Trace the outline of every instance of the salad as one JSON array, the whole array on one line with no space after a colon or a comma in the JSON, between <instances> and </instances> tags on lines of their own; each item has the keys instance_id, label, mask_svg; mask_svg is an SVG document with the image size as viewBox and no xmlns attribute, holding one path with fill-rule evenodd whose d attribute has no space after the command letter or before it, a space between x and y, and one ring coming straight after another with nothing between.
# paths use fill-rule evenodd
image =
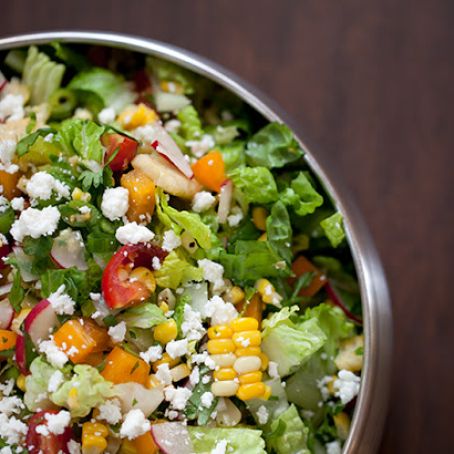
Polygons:
<instances>
[{"instance_id":1,"label":"salad","mask_svg":"<svg viewBox=\"0 0 454 454\"><path fill-rule=\"evenodd\" d=\"M364 341L362 331L360 294L341 216L303 159L305 154L286 125L267 121L223 88L172 63L153 57L95 46L70 46L55 42L0 54L0 272L0 453L58 454L241 453L340 453L348 432L360 383Z\"/></svg>"}]
</instances>

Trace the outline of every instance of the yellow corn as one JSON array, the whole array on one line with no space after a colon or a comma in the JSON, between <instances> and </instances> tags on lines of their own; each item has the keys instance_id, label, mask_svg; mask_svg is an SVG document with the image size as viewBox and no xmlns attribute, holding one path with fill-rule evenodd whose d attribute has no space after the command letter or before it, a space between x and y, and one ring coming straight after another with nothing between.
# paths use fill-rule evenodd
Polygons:
<instances>
[{"instance_id":1,"label":"yellow corn","mask_svg":"<svg viewBox=\"0 0 454 454\"><path fill-rule=\"evenodd\" d=\"M271 387L269 385L265 385L265 391L262 397L261 398L265 400L268 400L270 397L272 393Z\"/></svg>"},{"instance_id":2,"label":"yellow corn","mask_svg":"<svg viewBox=\"0 0 454 454\"><path fill-rule=\"evenodd\" d=\"M164 91L170 93L179 94L183 94L184 92L183 86L177 82L169 81L161 81L160 84L160 88Z\"/></svg>"},{"instance_id":3,"label":"yellow corn","mask_svg":"<svg viewBox=\"0 0 454 454\"><path fill-rule=\"evenodd\" d=\"M249 317L240 317L242 318L237 318L233 320L230 324L230 325L234 332L249 331L258 329L258 322L255 318Z\"/></svg>"},{"instance_id":4,"label":"yellow corn","mask_svg":"<svg viewBox=\"0 0 454 454\"><path fill-rule=\"evenodd\" d=\"M263 381L262 380L262 375L263 375L261 371L254 371L241 375L239 378L239 383L242 384L250 384Z\"/></svg>"},{"instance_id":5,"label":"yellow corn","mask_svg":"<svg viewBox=\"0 0 454 454\"><path fill-rule=\"evenodd\" d=\"M268 213L266 209L262 207L254 207L252 211L252 221L257 228L258 229L264 231L266 230L266 219L268 215Z\"/></svg>"},{"instance_id":6,"label":"yellow corn","mask_svg":"<svg viewBox=\"0 0 454 454\"><path fill-rule=\"evenodd\" d=\"M172 319L170 319L165 322L158 324L154 329L154 339L162 344L166 344L171 341L176 339L178 331L176 322Z\"/></svg>"},{"instance_id":7,"label":"yellow corn","mask_svg":"<svg viewBox=\"0 0 454 454\"><path fill-rule=\"evenodd\" d=\"M130 277L130 281L135 282L133 281L138 281L145 285L146 288L152 293L154 293L156 286L156 281L152 271L145 267L137 267L131 272Z\"/></svg>"},{"instance_id":8,"label":"yellow corn","mask_svg":"<svg viewBox=\"0 0 454 454\"><path fill-rule=\"evenodd\" d=\"M341 412L333 416L334 423L337 431L337 433L339 438L343 440L345 440L347 437L350 430L350 419L347 413L343 412Z\"/></svg>"},{"instance_id":9,"label":"yellow corn","mask_svg":"<svg viewBox=\"0 0 454 454\"><path fill-rule=\"evenodd\" d=\"M215 381L219 381L234 380L234 379L237 375L236 371L232 368L231 367L227 367L225 368L221 368L213 372L213 377Z\"/></svg>"},{"instance_id":10,"label":"yellow corn","mask_svg":"<svg viewBox=\"0 0 454 454\"><path fill-rule=\"evenodd\" d=\"M327 388L329 393L332 395L334 395L335 392L334 387L334 383L337 378L334 374L331 378L331 380L326 384L326 388Z\"/></svg>"},{"instance_id":11,"label":"yellow corn","mask_svg":"<svg viewBox=\"0 0 454 454\"><path fill-rule=\"evenodd\" d=\"M232 329L228 326L224 325L217 325L209 328L207 333L209 339L227 339L231 338L233 333Z\"/></svg>"},{"instance_id":12,"label":"yellow corn","mask_svg":"<svg viewBox=\"0 0 454 454\"><path fill-rule=\"evenodd\" d=\"M267 234L265 231L258 239L258 241L267 241Z\"/></svg>"},{"instance_id":13,"label":"yellow corn","mask_svg":"<svg viewBox=\"0 0 454 454\"><path fill-rule=\"evenodd\" d=\"M221 354L233 352L235 351L235 346L234 342L230 339L212 339L214 340L209 340L207 343L207 349L210 354Z\"/></svg>"},{"instance_id":14,"label":"yellow corn","mask_svg":"<svg viewBox=\"0 0 454 454\"><path fill-rule=\"evenodd\" d=\"M234 396L237 391L239 387L238 383L232 380L226 381L219 381L211 383L211 392L216 396L221 397L225 397Z\"/></svg>"},{"instance_id":15,"label":"yellow corn","mask_svg":"<svg viewBox=\"0 0 454 454\"><path fill-rule=\"evenodd\" d=\"M250 347L259 346L261 343L261 335L260 331L257 330L238 332L231 337L233 341L238 348Z\"/></svg>"},{"instance_id":16,"label":"yellow corn","mask_svg":"<svg viewBox=\"0 0 454 454\"><path fill-rule=\"evenodd\" d=\"M155 111L148 107L144 103L139 103L141 104L128 107L118 116L118 121L123 128L127 130L131 130L141 126L155 122L159 118Z\"/></svg>"},{"instance_id":17,"label":"yellow corn","mask_svg":"<svg viewBox=\"0 0 454 454\"><path fill-rule=\"evenodd\" d=\"M146 382L146 387L150 389L156 388L162 384L153 373L148 378Z\"/></svg>"},{"instance_id":18,"label":"yellow corn","mask_svg":"<svg viewBox=\"0 0 454 454\"><path fill-rule=\"evenodd\" d=\"M260 347L246 347L244 348L237 348L235 352L235 353L237 357L250 356L260 356L261 351Z\"/></svg>"},{"instance_id":19,"label":"yellow corn","mask_svg":"<svg viewBox=\"0 0 454 454\"><path fill-rule=\"evenodd\" d=\"M267 369L269 364L269 359L265 353L261 352L259 355L260 358L262 363L261 370L263 371Z\"/></svg>"},{"instance_id":20,"label":"yellow corn","mask_svg":"<svg viewBox=\"0 0 454 454\"><path fill-rule=\"evenodd\" d=\"M172 382L177 382L189 376L191 372L187 364L180 364L170 369L171 378L172 376Z\"/></svg>"},{"instance_id":21,"label":"yellow corn","mask_svg":"<svg viewBox=\"0 0 454 454\"><path fill-rule=\"evenodd\" d=\"M260 397L264 395L266 389L264 382L256 382L258 383L245 384L241 384L238 389L236 394L239 399L244 400L248 400Z\"/></svg>"},{"instance_id":22,"label":"yellow corn","mask_svg":"<svg viewBox=\"0 0 454 454\"><path fill-rule=\"evenodd\" d=\"M245 292L239 287L237 286L233 286L229 291L227 296L227 300L233 304L235 305L239 303L244 300L245 296Z\"/></svg>"},{"instance_id":23,"label":"yellow corn","mask_svg":"<svg viewBox=\"0 0 454 454\"><path fill-rule=\"evenodd\" d=\"M138 454L138 452L134 444L134 440L123 439L121 442L120 450L117 452L120 454Z\"/></svg>"},{"instance_id":24,"label":"yellow corn","mask_svg":"<svg viewBox=\"0 0 454 454\"><path fill-rule=\"evenodd\" d=\"M24 320L30 312L32 308L23 308L14 318L11 324L11 330L15 332L17 334L22 334L21 327L22 324Z\"/></svg>"},{"instance_id":25,"label":"yellow corn","mask_svg":"<svg viewBox=\"0 0 454 454\"><path fill-rule=\"evenodd\" d=\"M73 200L80 201L87 201L87 202L91 200L91 196L90 193L86 192L83 192L80 188L76 187L73 191L71 195Z\"/></svg>"},{"instance_id":26,"label":"yellow corn","mask_svg":"<svg viewBox=\"0 0 454 454\"><path fill-rule=\"evenodd\" d=\"M72 387L69 391L67 400L68 406L70 409L74 409L78 407L79 406L78 397L78 391L76 387Z\"/></svg>"},{"instance_id":27,"label":"yellow corn","mask_svg":"<svg viewBox=\"0 0 454 454\"><path fill-rule=\"evenodd\" d=\"M103 452L107 447L107 442L106 438L110 432L105 424L98 423L87 422L82 424L82 454L99 454Z\"/></svg>"},{"instance_id":28,"label":"yellow corn","mask_svg":"<svg viewBox=\"0 0 454 454\"><path fill-rule=\"evenodd\" d=\"M271 282L266 279L259 279L256 283L256 288L258 292L261 296L262 302L269 304L276 304L280 303L281 299L282 299L280 295L276 292L274 287Z\"/></svg>"},{"instance_id":29,"label":"yellow corn","mask_svg":"<svg viewBox=\"0 0 454 454\"><path fill-rule=\"evenodd\" d=\"M26 388L25 381L25 376L22 374L21 374L17 377L16 382L16 384L19 389L24 392L25 392Z\"/></svg>"},{"instance_id":30,"label":"yellow corn","mask_svg":"<svg viewBox=\"0 0 454 454\"><path fill-rule=\"evenodd\" d=\"M169 311L169 307L167 303L165 302L161 302L159 305L159 307L162 311L164 314L168 312Z\"/></svg>"},{"instance_id":31,"label":"yellow corn","mask_svg":"<svg viewBox=\"0 0 454 454\"><path fill-rule=\"evenodd\" d=\"M176 359L171 358L169 354L164 352L161 358L161 359L157 361L152 364L152 367L155 373L157 371L159 366L166 363L169 365L169 369L175 366L180 363L180 358L174 358Z\"/></svg>"},{"instance_id":32,"label":"yellow corn","mask_svg":"<svg viewBox=\"0 0 454 454\"><path fill-rule=\"evenodd\" d=\"M85 422L82 426L82 436L85 434L93 434L98 436L107 437L109 433L107 426L101 423Z\"/></svg>"}]
</instances>

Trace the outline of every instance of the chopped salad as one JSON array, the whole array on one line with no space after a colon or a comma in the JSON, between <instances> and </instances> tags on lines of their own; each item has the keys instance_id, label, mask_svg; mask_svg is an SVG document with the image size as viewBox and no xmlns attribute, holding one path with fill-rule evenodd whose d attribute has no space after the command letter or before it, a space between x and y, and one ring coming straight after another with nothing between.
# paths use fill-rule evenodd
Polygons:
<instances>
[{"instance_id":1,"label":"chopped salad","mask_svg":"<svg viewBox=\"0 0 454 454\"><path fill-rule=\"evenodd\" d=\"M0 273L0 453L60 454L239 453L339 453L348 434L363 363L363 346L360 293L340 214L304 160L304 153L287 125L267 121L223 88L172 63L149 56L94 46L72 46L56 42L0 54Z\"/></svg>"}]
</instances>

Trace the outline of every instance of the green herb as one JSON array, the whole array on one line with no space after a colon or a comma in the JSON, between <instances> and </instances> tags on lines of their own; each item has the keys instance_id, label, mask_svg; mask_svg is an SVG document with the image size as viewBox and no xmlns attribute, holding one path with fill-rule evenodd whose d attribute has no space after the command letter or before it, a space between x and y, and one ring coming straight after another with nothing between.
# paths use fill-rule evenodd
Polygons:
<instances>
[{"instance_id":1,"label":"green herb","mask_svg":"<svg viewBox=\"0 0 454 454\"><path fill-rule=\"evenodd\" d=\"M364 352L364 348L363 347L359 347L355 349L355 354L358 356L363 356Z\"/></svg>"},{"instance_id":2,"label":"green herb","mask_svg":"<svg viewBox=\"0 0 454 454\"><path fill-rule=\"evenodd\" d=\"M57 132L51 128L42 128L26 136L19 141L16 148L16 154L20 157L26 154L39 137L46 137L48 134Z\"/></svg>"},{"instance_id":3,"label":"green herb","mask_svg":"<svg viewBox=\"0 0 454 454\"><path fill-rule=\"evenodd\" d=\"M21 278L20 273L17 269L13 275L13 284L8 297L10 303L13 307L16 312L19 312L21 308L21 304L25 296L25 291L21 285Z\"/></svg>"},{"instance_id":4,"label":"green herb","mask_svg":"<svg viewBox=\"0 0 454 454\"><path fill-rule=\"evenodd\" d=\"M29 115L30 120L26 128L26 134L30 134L32 132L36 125L37 120L36 113L32 111Z\"/></svg>"},{"instance_id":5,"label":"green herb","mask_svg":"<svg viewBox=\"0 0 454 454\"><path fill-rule=\"evenodd\" d=\"M103 322L105 326L110 327L111 327L117 324L117 320L115 316L112 314L110 314L103 318Z\"/></svg>"}]
</instances>

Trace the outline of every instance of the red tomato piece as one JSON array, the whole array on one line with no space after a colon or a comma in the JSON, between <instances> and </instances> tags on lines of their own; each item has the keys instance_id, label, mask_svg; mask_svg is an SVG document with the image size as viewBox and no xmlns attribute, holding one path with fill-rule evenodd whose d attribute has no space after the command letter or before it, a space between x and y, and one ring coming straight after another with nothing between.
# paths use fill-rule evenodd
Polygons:
<instances>
[{"instance_id":1,"label":"red tomato piece","mask_svg":"<svg viewBox=\"0 0 454 454\"><path fill-rule=\"evenodd\" d=\"M105 163L110 163L108 164L112 171L121 171L126 169L136 154L138 145L138 142L126 136L114 133L116 134L105 134L101 139L102 143L107 149L105 155ZM116 154L110 162L111 157L115 152Z\"/></svg>"}]
</instances>

